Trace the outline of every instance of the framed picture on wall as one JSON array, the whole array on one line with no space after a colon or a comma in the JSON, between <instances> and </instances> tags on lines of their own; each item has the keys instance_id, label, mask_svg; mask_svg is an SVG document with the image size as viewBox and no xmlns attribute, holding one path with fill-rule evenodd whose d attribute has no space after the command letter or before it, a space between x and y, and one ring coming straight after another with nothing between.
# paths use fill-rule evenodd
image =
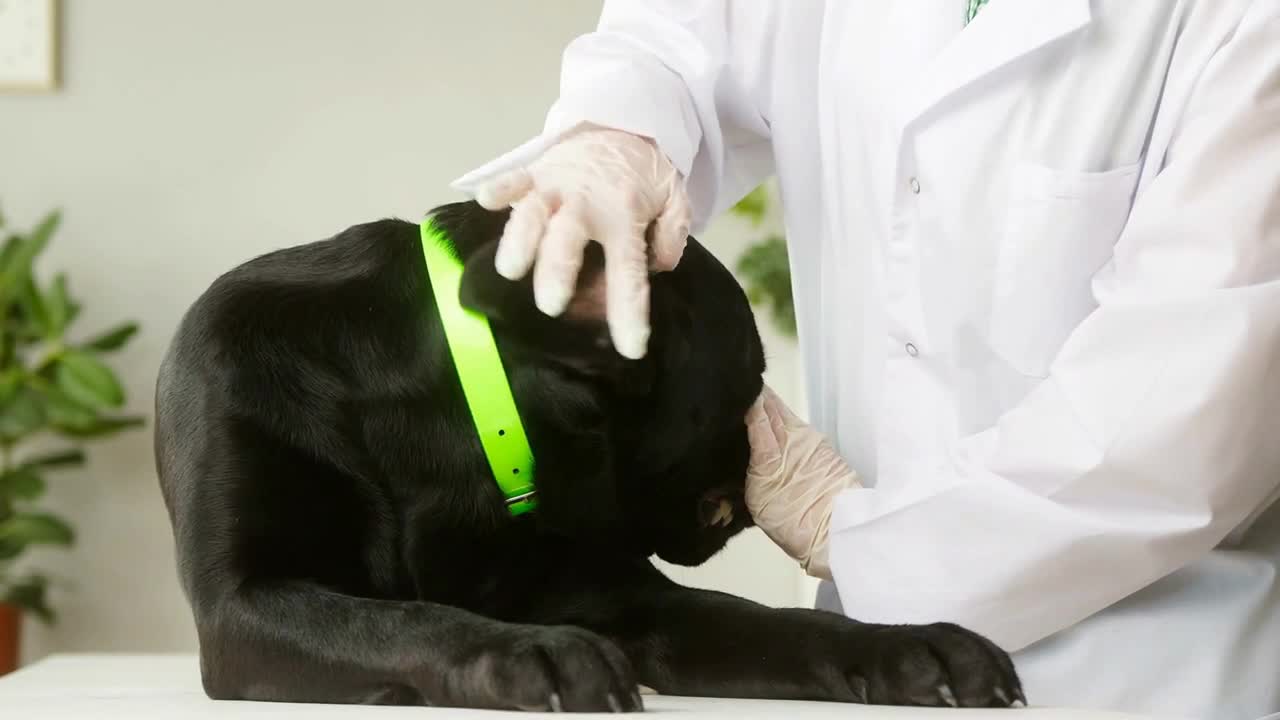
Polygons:
<instances>
[{"instance_id":1,"label":"framed picture on wall","mask_svg":"<svg viewBox=\"0 0 1280 720\"><path fill-rule=\"evenodd\" d=\"M58 0L0 0L0 92L8 93L27 92L49 92L58 88Z\"/></svg>"}]
</instances>

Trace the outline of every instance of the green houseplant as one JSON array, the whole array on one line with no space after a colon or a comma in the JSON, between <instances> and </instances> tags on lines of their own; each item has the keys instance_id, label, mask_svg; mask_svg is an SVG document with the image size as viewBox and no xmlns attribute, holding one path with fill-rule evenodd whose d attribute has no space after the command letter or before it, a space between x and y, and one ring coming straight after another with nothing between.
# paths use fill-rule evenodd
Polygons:
<instances>
[{"instance_id":1,"label":"green houseplant","mask_svg":"<svg viewBox=\"0 0 1280 720\"><path fill-rule=\"evenodd\" d=\"M787 337L795 339L797 333L786 239L782 233L770 233L746 249L739 259L737 266L738 274L742 277L750 302L767 309L777 329ZM772 197L767 185L760 185L732 207L730 212L749 221L754 227L761 227L770 214Z\"/></svg>"},{"instance_id":2,"label":"green houseplant","mask_svg":"<svg viewBox=\"0 0 1280 720\"><path fill-rule=\"evenodd\" d=\"M37 280L32 266L56 231L61 215L53 211L30 232L9 232L0 216L0 354L0 675L16 666L18 619L24 612L50 624L56 617L46 598L50 579L38 572L18 573L15 563L27 549L37 546L71 546L75 538L73 529L63 518L39 508L49 474L85 462L84 443L142 425L142 418L117 414L125 400L121 382L102 357L126 345L139 328L129 321L82 341L72 341L70 331L82 307L70 294L66 275L57 273L47 285Z\"/></svg>"}]
</instances>

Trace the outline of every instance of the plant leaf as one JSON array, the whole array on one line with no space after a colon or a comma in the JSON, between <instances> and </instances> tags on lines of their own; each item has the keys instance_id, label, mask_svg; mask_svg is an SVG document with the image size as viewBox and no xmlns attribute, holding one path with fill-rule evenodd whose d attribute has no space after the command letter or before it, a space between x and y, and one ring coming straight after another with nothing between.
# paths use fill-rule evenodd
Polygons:
<instances>
[{"instance_id":1,"label":"plant leaf","mask_svg":"<svg viewBox=\"0 0 1280 720\"><path fill-rule=\"evenodd\" d=\"M66 322L67 326L71 325L78 316L81 310L81 304L72 299L68 299L68 308Z\"/></svg>"},{"instance_id":2,"label":"plant leaf","mask_svg":"<svg viewBox=\"0 0 1280 720\"><path fill-rule=\"evenodd\" d=\"M4 602L19 608L34 615L48 625L56 621L56 615L47 603L47 595L48 585L47 580L40 576L30 576L19 581L12 583L3 597Z\"/></svg>"},{"instance_id":3,"label":"plant leaf","mask_svg":"<svg viewBox=\"0 0 1280 720\"><path fill-rule=\"evenodd\" d=\"M0 557L5 557L5 553L13 553L7 557L14 557L29 545L40 544L69 546L74 543L74 532L66 522L55 516L44 513L17 513L0 522Z\"/></svg>"},{"instance_id":4,"label":"plant leaf","mask_svg":"<svg viewBox=\"0 0 1280 720\"><path fill-rule=\"evenodd\" d=\"M22 236L14 234L7 238L3 247L0 251L0 268L7 267L10 263L12 258L22 244L23 240Z\"/></svg>"},{"instance_id":5,"label":"plant leaf","mask_svg":"<svg viewBox=\"0 0 1280 720\"><path fill-rule=\"evenodd\" d=\"M71 449L34 456L22 462L19 468L52 468L82 465L86 458L84 451L79 449Z\"/></svg>"},{"instance_id":6,"label":"plant leaf","mask_svg":"<svg viewBox=\"0 0 1280 720\"><path fill-rule=\"evenodd\" d=\"M18 307L22 314L24 335L29 338L51 337L51 333L48 313L43 297L37 288L31 275L27 274L19 280Z\"/></svg>"},{"instance_id":7,"label":"plant leaf","mask_svg":"<svg viewBox=\"0 0 1280 720\"><path fill-rule=\"evenodd\" d=\"M21 385L22 379L22 374L20 368L10 368L0 373L0 407L8 403L16 394Z\"/></svg>"},{"instance_id":8,"label":"plant leaf","mask_svg":"<svg viewBox=\"0 0 1280 720\"><path fill-rule=\"evenodd\" d=\"M79 402L65 394L57 387L50 387L45 390L45 408L49 423L63 432L81 431L91 429L98 421L98 416L94 409Z\"/></svg>"},{"instance_id":9,"label":"plant leaf","mask_svg":"<svg viewBox=\"0 0 1280 720\"><path fill-rule=\"evenodd\" d=\"M72 303L67 286L67 277L64 273L60 273L55 276L51 287L44 299L46 326L46 335L51 339L59 338L65 330L70 320Z\"/></svg>"},{"instance_id":10,"label":"plant leaf","mask_svg":"<svg viewBox=\"0 0 1280 720\"><path fill-rule=\"evenodd\" d=\"M10 441L15 441L42 427L46 420L45 409L38 394L29 388L21 386L14 395L0 410L0 438Z\"/></svg>"},{"instance_id":11,"label":"plant leaf","mask_svg":"<svg viewBox=\"0 0 1280 720\"><path fill-rule=\"evenodd\" d=\"M42 495L45 491L46 484L43 478L32 467L18 467L0 476L0 498L11 498L21 500L31 500Z\"/></svg>"},{"instance_id":12,"label":"plant leaf","mask_svg":"<svg viewBox=\"0 0 1280 720\"><path fill-rule=\"evenodd\" d=\"M753 225L759 225L767 214L768 202L767 190L765 185L759 185L731 207L730 212L751 221Z\"/></svg>"},{"instance_id":13,"label":"plant leaf","mask_svg":"<svg viewBox=\"0 0 1280 720\"><path fill-rule=\"evenodd\" d=\"M83 349L99 352L109 352L120 348L126 344L139 329L138 323L128 322L111 329L89 340L82 345Z\"/></svg>"},{"instance_id":14,"label":"plant leaf","mask_svg":"<svg viewBox=\"0 0 1280 720\"><path fill-rule=\"evenodd\" d=\"M59 211L50 212L29 236L21 239L13 251L2 256L3 262L0 266L0 293L11 293L23 278L29 274L35 257L45 248L60 223L61 216Z\"/></svg>"},{"instance_id":15,"label":"plant leaf","mask_svg":"<svg viewBox=\"0 0 1280 720\"><path fill-rule=\"evenodd\" d=\"M118 407L124 403L124 392L115 374L111 369L91 355L77 350L68 350L63 354L58 363L55 378L58 387L71 399L93 408Z\"/></svg>"},{"instance_id":16,"label":"plant leaf","mask_svg":"<svg viewBox=\"0 0 1280 720\"><path fill-rule=\"evenodd\" d=\"M89 427L79 428L58 428L67 436L77 438L95 438L109 436L131 428L139 427L145 424L145 418L134 416L125 416L123 417L105 417L97 418Z\"/></svg>"},{"instance_id":17,"label":"plant leaf","mask_svg":"<svg viewBox=\"0 0 1280 720\"><path fill-rule=\"evenodd\" d=\"M786 243L783 237L774 235L752 246L743 253L738 262L738 273L743 276L748 299L754 305L767 307L776 326L786 335L794 338L796 334L793 299Z\"/></svg>"},{"instance_id":18,"label":"plant leaf","mask_svg":"<svg viewBox=\"0 0 1280 720\"><path fill-rule=\"evenodd\" d=\"M14 370L13 366L16 353L16 344L17 342L16 333L6 328L0 329L0 367L5 367ZM0 323L4 323L7 319L0 313Z\"/></svg>"}]
</instances>

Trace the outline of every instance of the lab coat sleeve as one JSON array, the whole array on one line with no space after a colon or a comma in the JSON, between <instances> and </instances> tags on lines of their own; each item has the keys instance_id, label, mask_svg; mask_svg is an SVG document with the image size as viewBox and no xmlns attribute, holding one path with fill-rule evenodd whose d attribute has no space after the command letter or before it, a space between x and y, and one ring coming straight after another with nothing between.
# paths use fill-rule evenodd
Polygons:
<instances>
[{"instance_id":1,"label":"lab coat sleeve","mask_svg":"<svg viewBox=\"0 0 1280 720\"><path fill-rule=\"evenodd\" d=\"M1280 471L1280 13L1270 1L1258 3L1204 67L1182 111L1159 171L1139 195L1110 262L1093 281L1097 306L1061 347L1046 379L990 428L961 440L938 457L924 458L891 484L906 489L886 495L871 489L848 490L837 497L829 536L834 576L846 614L867 622L955 622L986 635L1013 652L1078 622L1228 543L1277 498Z\"/></svg>"},{"instance_id":2,"label":"lab coat sleeve","mask_svg":"<svg viewBox=\"0 0 1280 720\"><path fill-rule=\"evenodd\" d=\"M572 41L563 54L559 97L548 112L542 134L451 183L455 189L472 194L480 184L502 172L529 163L565 133L584 122L619 129L654 139L686 180L695 232L773 173L768 124L759 107L770 80L767 43L763 40L777 7L770 1L732 8L725 0L606 0L597 29Z\"/></svg>"}]
</instances>

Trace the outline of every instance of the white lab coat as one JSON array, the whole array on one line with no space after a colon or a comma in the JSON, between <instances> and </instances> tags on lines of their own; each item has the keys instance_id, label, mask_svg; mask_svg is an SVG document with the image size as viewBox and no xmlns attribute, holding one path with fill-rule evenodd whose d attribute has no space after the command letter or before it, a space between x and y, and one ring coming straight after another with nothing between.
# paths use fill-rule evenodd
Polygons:
<instances>
[{"instance_id":1,"label":"white lab coat","mask_svg":"<svg viewBox=\"0 0 1280 720\"><path fill-rule=\"evenodd\" d=\"M1116 709L1188 717L1249 720L1280 708L1280 504L1270 508L1280 489L1280 0L994 0L965 28L962 0L606 1L598 31L574 40L564 55L561 93L540 136L455 182L460 190L533 157L564 130L584 119L654 137L688 179L697 229L775 172L783 198L811 417L871 486L839 496L831 525L831 563L845 613L871 623L954 621L985 634L1013 652L1032 704Z\"/></svg>"}]
</instances>

